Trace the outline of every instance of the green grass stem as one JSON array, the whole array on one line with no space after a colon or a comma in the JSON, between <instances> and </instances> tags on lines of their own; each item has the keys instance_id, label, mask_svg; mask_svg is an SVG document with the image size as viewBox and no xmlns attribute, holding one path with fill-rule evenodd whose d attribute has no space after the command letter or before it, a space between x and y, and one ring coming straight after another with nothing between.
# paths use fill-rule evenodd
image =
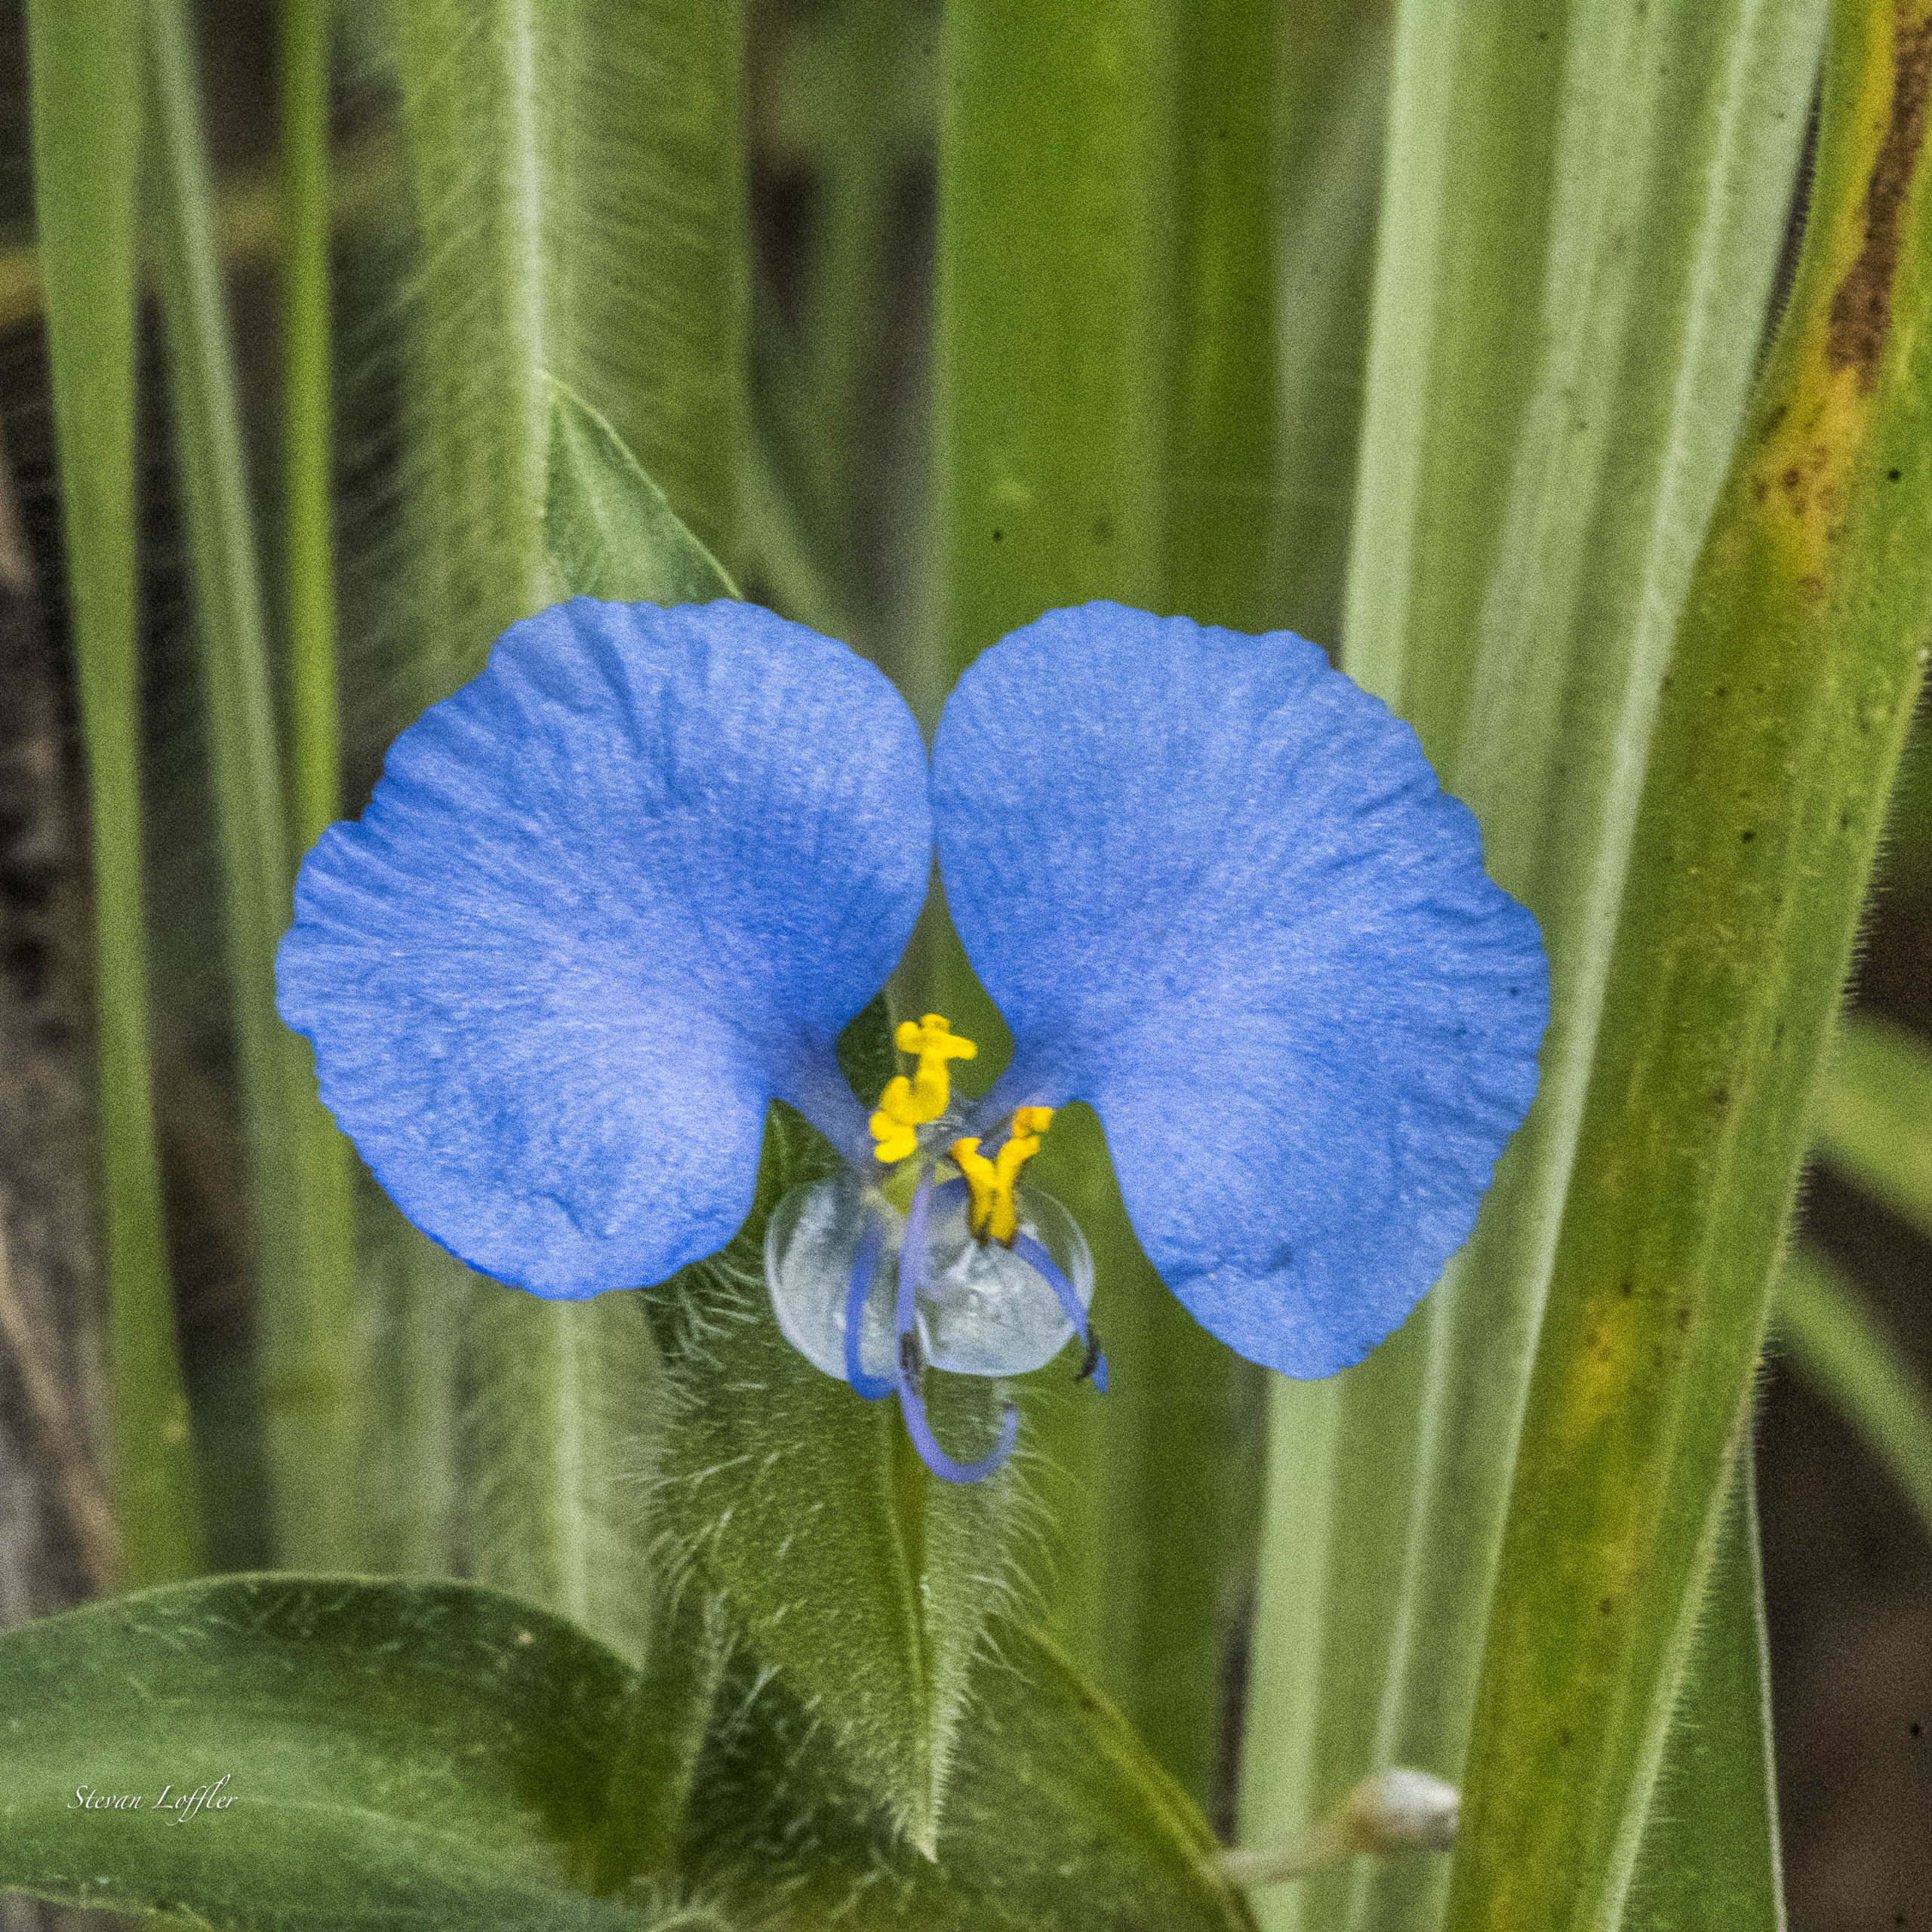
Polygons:
<instances>
[{"instance_id":1,"label":"green grass stem","mask_svg":"<svg viewBox=\"0 0 1932 1932\"><path fill-rule=\"evenodd\" d=\"M187 18L180 0L149 0L146 16L155 164L151 171L156 272L173 387L176 433L196 595L254 1232L261 1387L279 1558L291 1566L323 1569L352 1563L356 1546L355 1469L358 1424L352 1239L347 1173L334 1128L315 1100L306 1048L281 1026L274 1007L274 952L291 915L291 853L242 435Z\"/></svg>"},{"instance_id":2,"label":"green grass stem","mask_svg":"<svg viewBox=\"0 0 1932 1932\"><path fill-rule=\"evenodd\" d=\"M1814 1247L1799 1246L1786 1262L1773 1314L1776 1334L1793 1368L1837 1408L1894 1477L1911 1503L1928 1537L1932 1535L1932 1394L1896 1341L1883 1329L1858 1286Z\"/></svg>"},{"instance_id":3,"label":"green grass stem","mask_svg":"<svg viewBox=\"0 0 1932 1932\"><path fill-rule=\"evenodd\" d=\"M188 1411L177 1349L152 1103L143 887L137 617L136 402L137 184L143 121L139 22L118 0L32 0L28 15L35 195L69 582L69 605L88 761L94 871L103 1272L105 1281L113 1497L126 1583L135 1587L193 1574L200 1564L201 1531Z\"/></svg>"}]
</instances>

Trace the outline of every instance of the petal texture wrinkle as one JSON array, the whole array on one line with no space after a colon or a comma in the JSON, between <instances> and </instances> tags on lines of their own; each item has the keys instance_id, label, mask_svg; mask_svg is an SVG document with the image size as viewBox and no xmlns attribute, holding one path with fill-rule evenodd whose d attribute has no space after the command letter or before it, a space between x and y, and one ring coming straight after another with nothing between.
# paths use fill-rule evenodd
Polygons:
<instances>
[{"instance_id":1,"label":"petal texture wrinkle","mask_svg":"<svg viewBox=\"0 0 1932 1932\"><path fill-rule=\"evenodd\" d=\"M322 1097L387 1191L413 1220L473 1267L549 1297L576 1297L657 1281L725 1244L751 1205L768 1100L785 1097L842 1140L866 1145L863 1112L837 1073L833 1043L897 961L928 890L931 844L923 752L916 725L886 678L845 648L752 606L724 601L667 610L577 599L515 626L497 641L486 671L401 734L361 821L331 827L304 863L277 968L281 1014L315 1043Z\"/></svg>"},{"instance_id":2,"label":"petal texture wrinkle","mask_svg":"<svg viewBox=\"0 0 1932 1932\"><path fill-rule=\"evenodd\" d=\"M1474 817L1441 789L1413 731L1292 633L1251 637L1100 603L1048 614L983 654L946 704L934 746L934 822L948 905L971 960L1014 1033L1014 1063L990 1098L1001 1106L1084 1098L1101 1115L1134 1227L1161 1275L1205 1327L1248 1358L1298 1377L1321 1377L1356 1361L1402 1321L1470 1232L1496 1159L1531 1104L1548 1008L1547 968L1534 918L1484 874Z\"/></svg>"}]
</instances>

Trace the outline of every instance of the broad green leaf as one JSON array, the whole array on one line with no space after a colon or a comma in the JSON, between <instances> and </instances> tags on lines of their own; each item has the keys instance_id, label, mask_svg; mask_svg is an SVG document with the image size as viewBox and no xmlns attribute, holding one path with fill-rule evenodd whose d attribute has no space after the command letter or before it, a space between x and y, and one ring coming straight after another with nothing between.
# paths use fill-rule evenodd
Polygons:
<instances>
[{"instance_id":1,"label":"broad green leaf","mask_svg":"<svg viewBox=\"0 0 1932 1932\"><path fill-rule=\"evenodd\" d=\"M199 632L254 1240L260 1376L278 1546L284 1561L317 1568L349 1564L358 1552L354 1463L359 1411L355 1317L352 1177L347 1146L316 1100L307 1051L275 1012L274 952L291 915L293 860L230 332L227 324L193 54L183 0L146 0L155 160L150 177L157 269Z\"/></svg>"},{"instance_id":2,"label":"broad green leaf","mask_svg":"<svg viewBox=\"0 0 1932 1932\"><path fill-rule=\"evenodd\" d=\"M756 1204L745 1226L724 1251L649 1294L672 1395L654 1472L655 1556L679 1582L721 1598L734 1627L827 1733L855 1778L915 1845L929 1849L941 1824L955 1757L974 1727L968 1682L987 1616L1011 1587L1008 1552L1023 1501L1013 1467L980 1484L953 1486L930 1477L909 1444L895 1401L869 1403L795 1352L778 1331L763 1278L762 1247L766 1218L787 1188L836 1170L829 1149L802 1121L775 1104L768 1127ZM998 1431L998 1387L964 1377L933 1377L927 1384L935 1431L961 1455L979 1454Z\"/></svg>"},{"instance_id":3,"label":"broad green leaf","mask_svg":"<svg viewBox=\"0 0 1932 1932\"><path fill-rule=\"evenodd\" d=\"M1823 1158L1932 1239L1932 1048L1918 1035L1878 1016L1861 1013L1847 1016L1840 1028L1836 1048L1821 1088L1814 1129Z\"/></svg>"},{"instance_id":4,"label":"broad green leaf","mask_svg":"<svg viewBox=\"0 0 1932 1932\"><path fill-rule=\"evenodd\" d=\"M1767 1648L1759 1554L1755 1481L1748 1455L1740 1456L1691 1654L1672 1722L1621 1925L1628 1932L1784 1932L1781 1856L1777 1823Z\"/></svg>"},{"instance_id":5,"label":"broad green leaf","mask_svg":"<svg viewBox=\"0 0 1932 1932\"><path fill-rule=\"evenodd\" d=\"M1858 1287L1814 1247L1800 1246L1787 1257L1780 1279L1774 1315L1777 1333L1795 1369L1838 1410L1885 1465L1914 1506L1928 1535L1932 1535L1932 1396L1905 1353L1880 1324Z\"/></svg>"},{"instance_id":6,"label":"broad green leaf","mask_svg":"<svg viewBox=\"0 0 1932 1932\"><path fill-rule=\"evenodd\" d=\"M974 1670L971 1722L961 1734L950 1802L930 1859L895 1838L891 1821L850 1781L795 1697L740 1670L724 1704L737 1715L715 1734L701 1767L687 1873L694 1884L779 1928L845 1926L860 1932L913 1925L941 1932L1253 1932L1242 1900L1215 1871L1215 1842L1193 1806L1103 1698L1085 1683L1052 1641L1026 1624L999 1618Z\"/></svg>"},{"instance_id":7,"label":"broad green leaf","mask_svg":"<svg viewBox=\"0 0 1932 1932\"><path fill-rule=\"evenodd\" d=\"M652 1924L650 1915L586 1894L621 1881L629 1790L616 1774L635 1697L635 1681L617 1659L566 1623L472 1585L278 1577L232 1577L164 1588L48 1619L0 1637L0 1884L69 1903L160 1912L241 1932L470 1925L587 1932ZM214 1806L187 1816L173 1801L219 1783ZM139 1798L140 1808L92 1808L85 1794Z\"/></svg>"},{"instance_id":8,"label":"broad green leaf","mask_svg":"<svg viewBox=\"0 0 1932 1932\"><path fill-rule=\"evenodd\" d=\"M672 511L663 492L647 475L605 420L565 384L552 378L544 537L559 597L581 594L611 600L672 605L738 596L732 582Z\"/></svg>"},{"instance_id":9,"label":"broad green leaf","mask_svg":"<svg viewBox=\"0 0 1932 1932\"><path fill-rule=\"evenodd\" d=\"M126 1577L139 1584L192 1572L199 1566L200 1531L187 1407L178 1358L152 1108L142 878L136 605L135 441L136 187L142 129L140 20L120 0L32 0L27 16L35 208L67 558L70 614L88 761L96 946L98 1118L114 1494Z\"/></svg>"},{"instance_id":10,"label":"broad green leaf","mask_svg":"<svg viewBox=\"0 0 1932 1932\"><path fill-rule=\"evenodd\" d=\"M1810 221L1792 300L1698 563L1658 706L1595 1052L1518 1453L1466 1770L1450 1924L1598 1927L1624 1897L1724 1500L1722 1482L1746 1420L1778 1253L1804 1150L1804 1132L1898 758L1918 692L1932 601L1932 471L1921 460L1932 423L1932 196L1924 142L1932 6L1840 5L1833 14Z\"/></svg>"},{"instance_id":11,"label":"broad green leaf","mask_svg":"<svg viewBox=\"0 0 1932 1932\"><path fill-rule=\"evenodd\" d=\"M1318 1709L1272 1715L1250 1729L1247 1776L1254 1789L1301 1793L1319 1816L1370 1768L1404 1762L1460 1780L1518 1429L1606 1011L1608 951L1632 880L1638 802L1672 637L1746 405L1802 138L1823 14L1818 0L1672 0L1638 9L1546 0L1405 0L1399 8L1343 666L1416 725L1446 785L1478 812L1491 871L1536 912L1552 956L1553 1011L1537 1106L1504 1160L1471 1244L1401 1334L1343 1378L1339 1398L1278 1382L1275 1404L1309 1413L1277 1426L1280 1441L1324 1436L1334 1494L1290 1480L1270 1503L1269 1540L1321 1574L1278 1641L1321 1651ZM1438 1922L1446 1875L1439 1867L1361 1867L1324 1877L1264 1909L1272 1925L1404 1927ZM1257 1836L1286 1835L1307 1820L1247 1807ZM1307 1749L1312 1764L1281 1765L1279 1751Z\"/></svg>"}]
</instances>

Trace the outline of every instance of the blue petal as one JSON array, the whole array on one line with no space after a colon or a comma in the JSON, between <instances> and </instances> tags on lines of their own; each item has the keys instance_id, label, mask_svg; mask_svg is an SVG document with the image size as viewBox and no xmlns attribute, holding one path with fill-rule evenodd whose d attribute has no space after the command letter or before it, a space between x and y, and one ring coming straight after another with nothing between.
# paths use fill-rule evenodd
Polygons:
<instances>
[{"instance_id":1,"label":"blue petal","mask_svg":"<svg viewBox=\"0 0 1932 1932\"><path fill-rule=\"evenodd\" d=\"M1547 967L1534 918L1484 875L1476 821L1440 788L1412 731L1291 633L1252 638L1100 604L1051 614L1005 638L970 668L947 704L934 743L934 826L949 906L971 959L1015 1035L1014 1063L988 1100L992 1108L1083 1097L1101 1115L1134 1226L1155 1268L1204 1325L1248 1358L1300 1377L1323 1376L1357 1360L1404 1318L1469 1232L1497 1157L1529 1107L1548 1008Z\"/></svg>"},{"instance_id":2,"label":"blue petal","mask_svg":"<svg viewBox=\"0 0 1932 1932\"><path fill-rule=\"evenodd\" d=\"M669 610L578 599L513 626L497 642L486 671L399 737L363 820L331 828L305 862L278 964L281 1013L315 1042L322 1097L405 1213L472 1266L547 1296L575 1297L656 1281L724 1244L749 1209L768 1100L781 1095L863 1154L865 1116L835 1069L835 1035L886 978L909 937L929 883L931 841L922 746L910 713L884 677L844 648L755 607L728 602Z\"/></svg>"}]
</instances>

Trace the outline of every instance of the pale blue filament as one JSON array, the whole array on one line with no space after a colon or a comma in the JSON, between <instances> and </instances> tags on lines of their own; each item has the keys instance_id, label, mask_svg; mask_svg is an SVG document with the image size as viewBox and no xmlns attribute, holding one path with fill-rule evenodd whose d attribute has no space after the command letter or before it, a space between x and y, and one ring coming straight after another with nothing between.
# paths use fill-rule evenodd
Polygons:
<instances>
[{"instance_id":1,"label":"pale blue filament","mask_svg":"<svg viewBox=\"0 0 1932 1932\"><path fill-rule=\"evenodd\" d=\"M930 1173L921 1175L909 1210L905 1235L900 1253L895 1316L898 1346L898 1392L907 1431L923 1462L935 1475L952 1483L969 1483L983 1480L1003 1465L1015 1446L1018 1426L1017 1407L1010 1401L1005 1405L1000 1436L989 1454L972 1463L961 1463L946 1455L931 1429L919 1385L923 1369L915 1326L916 1298L922 1279L928 1218L932 1195Z\"/></svg>"}]
</instances>

